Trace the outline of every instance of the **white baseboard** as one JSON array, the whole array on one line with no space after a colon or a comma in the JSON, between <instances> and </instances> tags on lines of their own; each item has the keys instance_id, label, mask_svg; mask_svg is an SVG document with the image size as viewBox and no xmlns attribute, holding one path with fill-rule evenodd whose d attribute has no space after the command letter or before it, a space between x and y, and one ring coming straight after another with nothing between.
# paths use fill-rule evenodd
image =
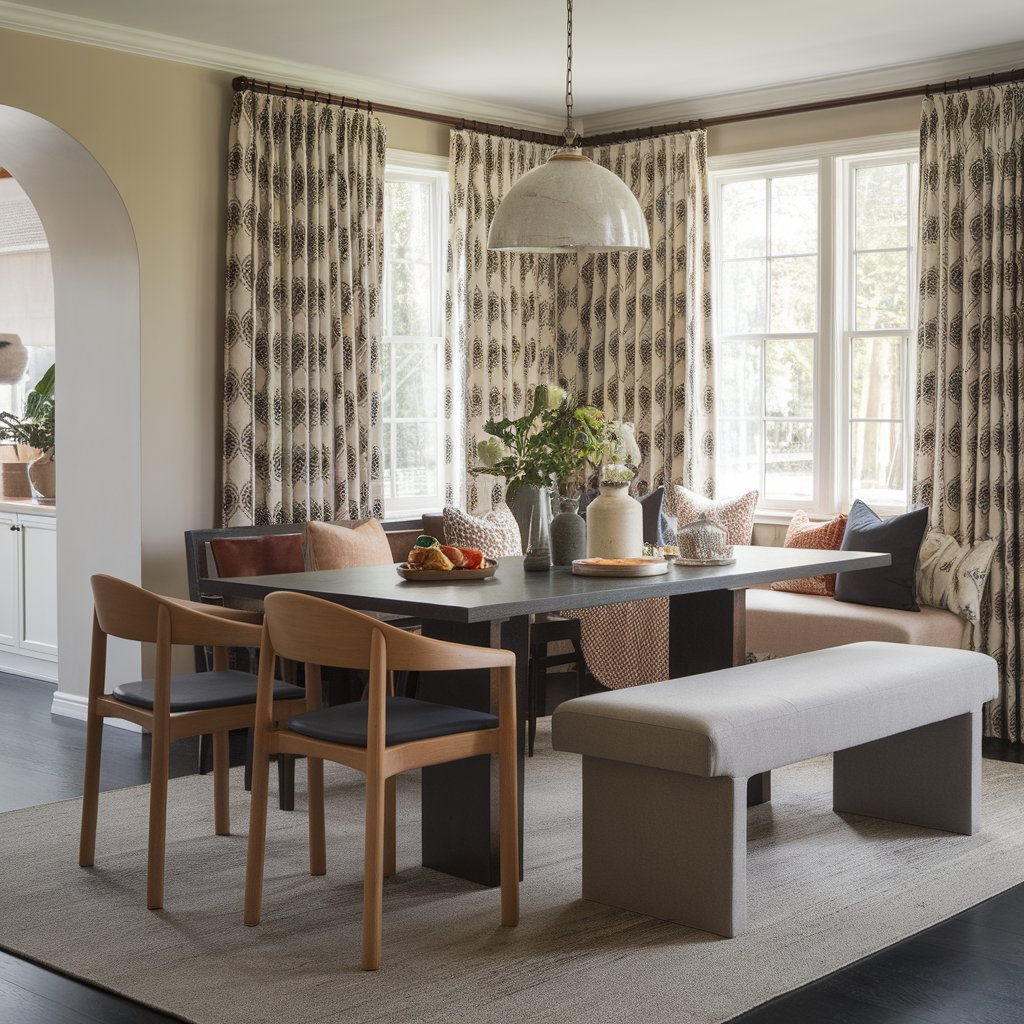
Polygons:
<instances>
[{"instance_id":1,"label":"white baseboard","mask_svg":"<svg viewBox=\"0 0 1024 1024\"><path fill-rule=\"evenodd\" d=\"M87 698L81 695L64 692L59 690L54 693L51 706L51 714L58 715L80 721L85 721L87 717ZM138 733L142 731L138 725L123 719L109 718L104 721L106 725Z\"/></svg>"},{"instance_id":2,"label":"white baseboard","mask_svg":"<svg viewBox=\"0 0 1024 1024\"><path fill-rule=\"evenodd\" d=\"M53 683L58 683L58 665L56 660L42 656L34 656L30 654L15 653L5 649L0 651L0 671Z\"/></svg>"}]
</instances>

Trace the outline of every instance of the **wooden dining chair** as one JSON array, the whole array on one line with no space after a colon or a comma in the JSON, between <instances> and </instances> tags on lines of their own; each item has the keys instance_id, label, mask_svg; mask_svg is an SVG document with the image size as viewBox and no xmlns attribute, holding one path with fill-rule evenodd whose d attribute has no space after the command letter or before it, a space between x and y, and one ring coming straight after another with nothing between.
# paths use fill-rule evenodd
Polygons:
<instances>
[{"instance_id":1,"label":"wooden dining chair","mask_svg":"<svg viewBox=\"0 0 1024 1024\"><path fill-rule=\"evenodd\" d=\"M501 924L514 927L519 918L518 816L517 807L515 654L504 650L457 645L416 635L324 600L294 593L277 592L266 597L257 709L244 921L257 926L261 916L270 755L278 752L307 756L308 780L310 874L326 873L323 770L324 759L356 769L366 775L362 969L377 970L381 955L383 878L395 874L396 776L404 771L481 755L497 754L499 764ZM490 684L498 693L498 716L394 695L394 672L443 672L490 669ZM283 722L274 714L271 669L275 655L305 662L309 710ZM324 665L369 670L368 700L321 708L319 688L311 683Z\"/></svg>"},{"instance_id":2,"label":"wooden dining chair","mask_svg":"<svg viewBox=\"0 0 1024 1024\"><path fill-rule=\"evenodd\" d=\"M93 575L94 613L88 705L84 792L79 862L84 868L94 865L104 718L119 718L135 723L152 735L147 885L147 907L153 911L163 906L166 811L170 743L175 740L210 733L214 735L214 814L216 835L229 835L229 731L253 726L257 688L256 675L227 669L230 647L257 645L262 635L259 614L163 597L111 576ZM105 692L107 636L156 645L154 678L122 683L109 693ZM173 645L213 647L214 671L171 676L171 654ZM273 680L273 658L268 681L269 715L286 715L306 708L305 690Z\"/></svg>"}]
</instances>

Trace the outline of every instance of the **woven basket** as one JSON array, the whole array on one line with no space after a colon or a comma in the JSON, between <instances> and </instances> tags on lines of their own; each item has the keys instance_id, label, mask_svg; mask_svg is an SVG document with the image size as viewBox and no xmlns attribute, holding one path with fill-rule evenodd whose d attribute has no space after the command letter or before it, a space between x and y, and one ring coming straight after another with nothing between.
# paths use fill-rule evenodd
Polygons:
<instances>
[{"instance_id":1,"label":"woven basket","mask_svg":"<svg viewBox=\"0 0 1024 1024\"><path fill-rule=\"evenodd\" d=\"M0 471L2 471L2 496L9 499L25 499L33 497L28 475L28 462L10 462L0 464Z\"/></svg>"}]
</instances>

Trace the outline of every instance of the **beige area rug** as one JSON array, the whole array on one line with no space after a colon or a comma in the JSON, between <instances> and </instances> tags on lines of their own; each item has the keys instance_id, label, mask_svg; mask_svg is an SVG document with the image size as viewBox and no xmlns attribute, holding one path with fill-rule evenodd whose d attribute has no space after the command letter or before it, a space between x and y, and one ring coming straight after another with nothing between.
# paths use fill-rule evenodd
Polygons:
<instances>
[{"instance_id":1,"label":"beige area rug","mask_svg":"<svg viewBox=\"0 0 1024 1024\"><path fill-rule=\"evenodd\" d=\"M78 801L0 814L0 946L170 1013L204 1024L423 1022L624 1022L719 1022L884 947L1024 880L1024 766L984 762L984 830L974 839L831 813L830 763L819 759L775 773L773 804L750 811L749 933L732 941L580 900L580 766L577 757L551 753L546 730L538 739L539 755L527 763L527 832L522 924L516 929L500 928L498 893L418 867L418 780L403 777L399 792L399 875L385 883L383 964L377 975L359 972L362 779L342 768L328 775L329 866L326 878L306 875L305 817L272 810L263 925L253 930L241 925L247 799L237 778L233 780L234 837L212 836L212 777L171 782L166 910L153 914L144 908L147 789L139 788L102 795L96 869L77 868Z\"/></svg>"}]
</instances>

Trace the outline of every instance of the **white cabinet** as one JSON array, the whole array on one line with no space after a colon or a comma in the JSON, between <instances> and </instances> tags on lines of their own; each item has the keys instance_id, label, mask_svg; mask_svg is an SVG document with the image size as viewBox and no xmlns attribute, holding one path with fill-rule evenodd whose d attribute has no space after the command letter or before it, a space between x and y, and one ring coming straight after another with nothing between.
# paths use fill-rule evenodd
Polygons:
<instances>
[{"instance_id":1,"label":"white cabinet","mask_svg":"<svg viewBox=\"0 0 1024 1024\"><path fill-rule=\"evenodd\" d=\"M53 515L0 511L0 670L54 679L57 655L57 581L56 520Z\"/></svg>"}]
</instances>

